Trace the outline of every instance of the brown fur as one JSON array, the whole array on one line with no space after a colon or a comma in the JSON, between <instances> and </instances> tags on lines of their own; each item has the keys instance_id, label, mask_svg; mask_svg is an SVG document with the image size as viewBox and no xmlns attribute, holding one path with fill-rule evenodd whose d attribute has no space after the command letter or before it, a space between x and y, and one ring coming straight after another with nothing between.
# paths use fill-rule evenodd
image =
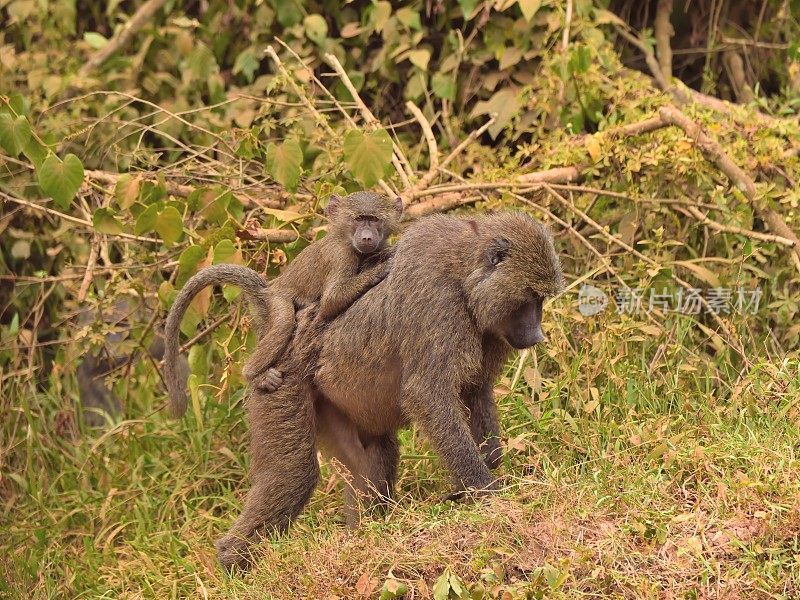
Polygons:
<instances>
[{"instance_id":1,"label":"brown fur","mask_svg":"<svg viewBox=\"0 0 800 600\"><path fill-rule=\"evenodd\" d=\"M344 464L353 477L347 489L348 521L356 519L359 497L372 506L391 496L398 463L397 429L412 421L424 432L449 470L459 491L485 492L496 487L490 470L499 464L499 424L491 386L513 348L527 347L543 339L539 327L542 299L562 290L563 278L549 232L530 217L517 213L503 213L467 219L444 216L429 217L414 224L398 243L389 275L330 324L314 316L314 307L301 312L292 345L280 364L286 375L282 386L272 394L254 388L247 403L252 442L251 490L231 531L216 543L221 564L247 566L250 544L261 536L286 530L310 497L318 480L317 445Z\"/></svg>"},{"instance_id":2,"label":"brown fur","mask_svg":"<svg viewBox=\"0 0 800 600\"><path fill-rule=\"evenodd\" d=\"M352 302L386 275L388 267L383 262L371 269L359 270L361 261L370 254L384 251L388 237L398 229L403 206L398 199L390 199L371 192L357 192L342 198L332 196L328 210L330 225L328 235L303 250L276 279L267 282L252 270L232 265L216 265L200 271L185 284L168 314L165 330L166 348L165 373L170 399L171 411L175 417L183 415L187 405L185 378L176 377L175 367L179 349L178 342L180 322L193 297L203 288L212 284L233 284L241 287L254 313L259 340L250 360L244 367L243 374L252 387L272 391L281 384L282 373L272 367L285 351L295 327L295 307L320 302L320 317L331 319L347 308ZM372 244L367 250L361 249L360 243L367 234Z\"/></svg>"}]
</instances>

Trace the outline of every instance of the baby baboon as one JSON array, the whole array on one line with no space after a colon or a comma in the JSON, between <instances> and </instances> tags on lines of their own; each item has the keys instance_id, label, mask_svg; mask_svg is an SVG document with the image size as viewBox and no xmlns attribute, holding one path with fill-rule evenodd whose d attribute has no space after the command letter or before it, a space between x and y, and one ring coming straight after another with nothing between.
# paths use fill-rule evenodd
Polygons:
<instances>
[{"instance_id":1,"label":"baby baboon","mask_svg":"<svg viewBox=\"0 0 800 600\"><path fill-rule=\"evenodd\" d=\"M397 244L388 277L329 324L301 315L291 350L280 365L286 374L283 386L271 394L254 389L247 405L252 440L251 489L233 529L216 543L222 565L247 564L248 545L260 535L285 530L307 502L319 478L316 451L318 443L348 468L354 478L347 499L349 515L355 514L354 502L359 495L372 505L391 495L398 462L397 430L412 421L423 431L449 470L459 491L485 492L496 487L490 471L499 461L499 424L491 386L511 351L542 342L541 319L543 298L559 293L564 281L550 235L542 225L522 213L502 213L466 219L447 216L428 217L412 225Z\"/></svg>"},{"instance_id":2,"label":"baby baboon","mask_svg":"<svg viewBox=\"0 0 800 600\"><path fill-rule=\"evenodd\" d=\"M282 373L272 367L285 351L295 327L295 307L319 301L319 317L328 320L342 312L358 297L385 277L388 267L386 262L360 272L361 261L366 256L382 251L390 234L397 231L404 207L400 198L392 199L370 192L357 192L344 197L331 196L326 211L331 224L327 236L306 248L291 262L280 276L269 282L250 269L231 265L216 265L200 271L185 284L169 312L165 329L166 348L165 373L172 412L175 416L182 416L186 409L185 378L176 377L175 367L178 354L179 328L181 320L193 297L207 285L230 284L241 287L254 313L259 341L242 373L253 388L274 391L281 383Z\"/></svg>"}]
</instances>

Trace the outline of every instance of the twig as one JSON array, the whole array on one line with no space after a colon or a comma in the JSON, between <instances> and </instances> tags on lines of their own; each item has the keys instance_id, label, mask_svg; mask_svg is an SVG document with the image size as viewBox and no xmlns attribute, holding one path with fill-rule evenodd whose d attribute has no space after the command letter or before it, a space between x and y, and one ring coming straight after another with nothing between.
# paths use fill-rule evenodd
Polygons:
<instances>
[{"instance_id":1,"label":"twig","mask_svg":"<svg viewBox=\"0 0 800 600\"><path fill-rule=\"evenodd\" d=\"M436 140L432 130L430 124L420 109L412 102L409 101L406 104L407 109L411 112L421 126L428 147L429 155L429 171L435 171L438 167L438 150Z\"/></svg>"},{"instance_id":2,"label":"twig","mask_svg":"<svg viewBox=\"0 0 800 600\"><path fill-rule=\"evenodd\" d=\"M579 180L583 171L589 166L583 163L575 166L560 167L524 174L517 178L518 181L526 183L568 183Z\"/></svg>"},{"instance_id":3,"label":"twig","mask_svg":"<svg viewBox=\"0 0 800 600\"><path fill-rule=\"evenodd\" d=\"M96 262L100 244L100 239L98 234L93 234L90 247L90 252L88 257L86 269L77 295L78 302L83 302L86 296L88 289L93 277L93 272Z\"/></svg>"},{"instance_id":4,"label":"twig","mask_svg":"<svg viewBox=\"0 0 800 600\"><path fill-rule=\"evenodd\" d=\"M616 244L652 267L660 269L662 265L643 254L622 240L608 232L606 227L603 227L565 198L556 192L552 187L545 183L543 186L546 191L568 209L578 215L588 224L609 241ZM725 334L731 347L742 357L744 361L749 363L749 359L739 344L736 337L719 315L713 311L704 296L699 296L699 301L711 315ZM685 289L691 290L692 286L687 282L673 274L672 278Z\"/></svg>"},{"instance_id":5,"label":"twig","mask_svg":"<svg viewBox=\"0 0 800 600\"><path fill-rule=\"evenodd\" d=\"M673 8L673 0L658 0L658 4L654 21L654 34L656 41L656 48L660 70L667 82L672 79L672 52L670 39L674 34L674 29L671 23L671 15Z\"/></svg>"},{"instance_id":6,"label":"twig","mask_svg":"<svg viewBox=\"0 0 800 600\"><path fill-rule=\"evenodd\" d=\"M404 217L409 218L415 218L438 212L442 212L480 200L480 196L476 195L467 195L463 193L453 192L455 193L446 194L421 202L409 206L404 213Z\"/></svg>"},{"instance_id":7,"label":"twig","mask_svg":"<svg viewBox=\"0 0 800 600\"><path fill-rule=\"evenodd\" d=\"M795 241L791 239L777 235L758 232L749 230L734 226L725 225L711 219L694 206L687 206L686 208L676 207L676 210L686 213L687 212L697 219L704 225L716 231L741 235L750 238L768 242L774 242L791 247L795 247Z\"/></svg>"},{"instance_id":8,"label":"twig","mask_svg":"<svg viewBox=\"0 0 800 600\"><path fill-rule=\"evenodd\" d=\"M664 120L681 128L688 137L692 138L708 161L716 165L737 187L741 189L753 207L774 234L792 241L794 254L800 259L800 240L795 232L786 224L781 215L766 205L757 197L755 184L751 178L727 156L720 144L707 135L701 127L692 121L676 107L667 106L660 109L659 113ZM800 260L795 260L795 264L800 267Z\"/></svg>"},{"instance_id":9,"label":"twig","mask_svg":"<svg viewBox=\"0 0 800 600\"><path fill-rule=\"evenodd\" d=\"M217 319L206 328L198 333L184 344L180 348L179 352L183 354L195 344L212 332L220 325L230 317L230 315L225 315ZM163 364L163 360L162 362L159 364Z\"/></svg>"},{"instance_id":10,"label":"twig","mask_svg":"<svg viewBox=\"0 0 800 600\"><path fill-rule=\"evenodd\" d=\"M325 54L324 57L334 70L353 98L360 112L368 125L378 128L381 124L363 101L349 77L335 55L331 54ZM392 139L393 154L392 161L404 187L407 189L411 187L409 178L413 176L413 172L408 161L397 144Z\"/></svg>"},{"instance_id":11,"label":"twig","mask_svg":"<svg viewBox=\"0 0 800 600\"><path fill-rule=\"evenodd\" d=\"M244 229L236 231L236 236L241 239L248 240L266 241L272 243L288 243L296 241L301 236L298 232L287 229L278 229L263 228L259 229Z\"/></svg>"},{"instance_id":12,"label":"twig","mask_svg":"<svg viewBox=\"0 0 800 600\"><path fill-rule=\"evenodd\" d=\"M148 0L134 14L123 27L104 47L100 49L83 65L79 71L79 77L85 77L91 73L95 68L99 66L120 49L128 45L138 31L142 29L149 20L166 4L166 0Z\"/></svg>"},{"instance_id":13,"label":"twig","mask_svg":"<svg viewBox=\"0 0 800 600\"><path fill-rule=\"evenodd\" d=\"M10 195L4 192L0 191L0 197L17 204L22 205L35 210L46 213L64 220L78 224L89 228L94 229L92 222L69 215L60 212ZM117 233L113 234L104 234L113 237L118 237L137 241L155 243L163 243L160 239L146 237L123 233Z\"/></svg>"},{"instance_id":14,"label":"twig","mask_svg":"<svg viewBox=\"0 0 800 600\"><path fill-rule=\"evenodd\" d=\"M455 148L451 151L439 165L438 170L442 170L471 143L486 131L494 122L496 118L492 117L479 128L473 131ZM421 191L426 189L437 175L437 171L427 171L420 179L413 188L407 190L400 196L407 202L413 198Z\"/></svg>"},{"instance_id":15,"label":"twig","mask_svg":"<svg viewBox=\"0 0 800 600\"><path fill-rule=\"evenodd\" d=\"M303 92L303 91L297 84L294 77L288 72L272 46L271 45L266 48L265 52L269 55L279 70L281 74L290 85L304 106L314 115L317 120L324 128L328 134L334 137L336 136L335 132L330 126L325 118Z\"/></svg>"}]
</instances>

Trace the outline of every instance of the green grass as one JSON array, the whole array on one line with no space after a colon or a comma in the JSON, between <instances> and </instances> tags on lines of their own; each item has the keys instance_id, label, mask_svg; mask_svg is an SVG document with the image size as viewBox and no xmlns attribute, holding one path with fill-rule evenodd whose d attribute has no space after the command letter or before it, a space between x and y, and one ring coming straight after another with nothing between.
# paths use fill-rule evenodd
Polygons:
<instances>
[{"instance_id":1,"label":"green grass","mask_svg":"<svg viewBox=\"0 0 800 600\"><path fill-rule=\"evenodd\" d=\"M339 478L331 465L324 465L322 481L309 506L287 535L264 544L258 565L251 573L229 577L217 568L212 541L231 525L246 490L246 428L238 399L204 400L201 424L191 414L177 423L155 410L163 399L149 364L139 365L128 383L127 418L104 430L80 433L66 418L72 400L68 386L43 395L21 378L4 381L0 497L0 597L18 598L332 598L377 597L387 580L398 580L409 588L408 597L425 598L464 585L475 597L510 598L796 598L800 593L800 381L797 358L759 358L742 377L724 352L713 359L702 349L675 345L658 350L666 338L636 331L647 326L627 321L574 322L574 311L553 310L549 345L527 360L513 389L518 357L497 386L506 451L501 469L504 492L475 506L444 501L450 485L434 454L412 430L403 432L403 454L397 500L384 517L370 517L354 532L342 526ZM687 322L671 323L678 340Z\"/></svg>"}]
</instances>

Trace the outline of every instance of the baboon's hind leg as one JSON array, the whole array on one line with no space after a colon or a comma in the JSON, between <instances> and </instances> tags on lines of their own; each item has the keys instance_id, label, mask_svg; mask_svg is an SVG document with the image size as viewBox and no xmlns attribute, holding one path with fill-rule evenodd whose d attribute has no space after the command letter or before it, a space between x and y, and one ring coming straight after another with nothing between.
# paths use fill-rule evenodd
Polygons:
<instances>
[{"instance_id":1,"label":"baboon's hind leg","mask_svg":"<svg viewBox=\"0 0 800 600\"><path fill-rule=\"evenodd\" d=\"M227 569L235 564L245 569L250 565L252 545L265 536L286 531L308 502L319 479L319 466L316 452L315 419L312 400L304 386L292 381L286 383L274 393L263 393L253 389L247 401L248 420L251 433L251 458L250 475L252 487L246 498L242 512L227 534L217 541L218 560Z\"/></svg>"},{"instance_id":2,"label":"baboon's hind leg","mask_svg":"<svg viewBox=\"0 0 800 600\"><path fill-rule=\"evenodd\" d=\"M345 509L348 527L358 526L361 511L384 507L392 495L397 472L399 457L399 447L395 433L377 436L361 435L348 417L323 400L317 404L317 417L319 441L326 453L341 462L348 470L351 477L344 487Z\"/></svg>"}]
</instances>

